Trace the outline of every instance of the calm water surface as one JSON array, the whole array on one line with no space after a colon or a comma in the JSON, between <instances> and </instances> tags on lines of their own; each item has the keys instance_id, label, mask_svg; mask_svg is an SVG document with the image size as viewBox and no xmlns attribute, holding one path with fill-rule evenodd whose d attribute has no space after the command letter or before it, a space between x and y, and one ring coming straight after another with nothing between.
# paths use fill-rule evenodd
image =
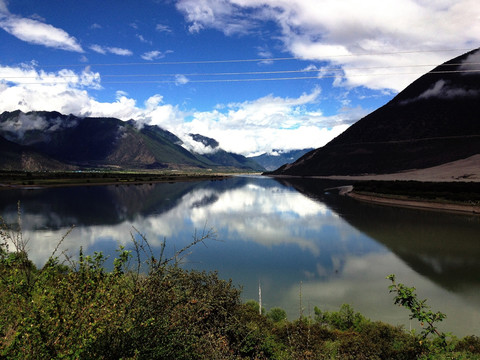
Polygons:
<instances>
[{"instance_id":1,"label":"calm water surface","mask_svg":"<svg viewBox=\"0 0 480 360\"><path fill-rule=\"evenodd\" d=\"M415 327L414 321L410 325L408 311L393 305L393 297L388 291L387 274L396 273L398 281L417 288L419 296L427 299L432 308L448 314L441 329L461 336L472 334L480 336L480 217L366 204L334 194L325 194L323 190L336 184L314 180L281 181L260 177L236 177L221 181L212 181L135 185L77 187L4 191L0 191L0 214L9 221L15 221L17 200L21 200L24 236L29 240L30 258L41 267L71 225L77 226L60 247L72 255L76 255L81 245L86 253L102 251L113 257L119 244L131 247L130 233L134 227L142 231L155 251L165 238L170 253L190 243L195 232L200 233L206 227L216 229L218 241L208 240L205 245L199 244L183 260L184 266L202 270L218 270L220 278L233 279L234 284L243 287L243 299L258 299L258 283L262 285L262 302L266 309L277 306L284 308L291 319L298 317L301 309L304 315L313 315L314 306L327 310L336 310L345 302L371 319Z\"/></svg>"}]
</instances>

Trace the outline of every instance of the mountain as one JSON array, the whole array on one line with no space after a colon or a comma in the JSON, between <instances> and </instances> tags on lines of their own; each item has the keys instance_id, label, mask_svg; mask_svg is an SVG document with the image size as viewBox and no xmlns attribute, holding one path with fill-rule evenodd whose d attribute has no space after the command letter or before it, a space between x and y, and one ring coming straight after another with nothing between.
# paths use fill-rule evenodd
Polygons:
<instances>
[{"instance_id":1,"label":"mountain","mask_svg":"<svg viewBox=\"0 0 480 360\"><path fill-rule=\"evenodd\" d=\"M175 135L156 126L145 125L139 126L133 121L126 122L113 118L84 118L53 112L40 111L25 113L18 111L0 113L0 165L2 169L23 169L34 170L52 170L78 168L158 169L202 169L236 167L238 161L233 164L218 163L202 155L191 153L182 146L182 141Z\"/></svg>"},{"instance_id":2,"label":"mountain","mask_svg":"<svg viewBox=\"0 0 480 360\"><path fill-rule=\"evenodd\" d=\"M477 49L453 59L437 67L415 81L385 105L357 122L336 138L323 147L308 153L292 164L288 164L276 170L272 174L293 175L356 175L369 173L380 174L393 173L411 169L422 169L466 158L480 153L480 74L477 63L480 58L480 51Z\"/></svg>"},{"instance_id":3,"label":"mountain","mask_svg":"<svg viewBox=\"0 0 480 360\"><path fill-rule=\"evenodd\" d=\"M216 164L224 166L233 167L240 169L248 170L261 171L267 170L261 165L253 159L245 157L245 156L225 151L219 147L219 143L214 139L198 134L189 134L191 138L195 141L201 143L205 147L210 147L212 150L201 155L202 157L206 158Z\"/></svg>"},{"instance_id":4,"label":"mountain","mask_svg":"<svg viewBox=\"0 0 480 360\"><path fill-rule=\"evenodd\" d=\"M307 149L295 150L287 151L277 150L273 150L272 154L265 153L257 156L250 157L248 158L255 161L269 171L272 171L276 169L285 164L295 162L299 158L308 152L314 150L312 147Z\"/></svg>"},{"instance_id":5,"label":"mountain","mask_svg":"<svg viewBox=\"0 0 480 360\"><path fill-rule=\"evenodd\" d=\"M35 151L26 146L22 146L7 140L0 136L0 169L12 171L21 171L19 170L32 171L57 170L66 169L73 170L75 167L68 166Z\"/></svg>"}]
</instances>

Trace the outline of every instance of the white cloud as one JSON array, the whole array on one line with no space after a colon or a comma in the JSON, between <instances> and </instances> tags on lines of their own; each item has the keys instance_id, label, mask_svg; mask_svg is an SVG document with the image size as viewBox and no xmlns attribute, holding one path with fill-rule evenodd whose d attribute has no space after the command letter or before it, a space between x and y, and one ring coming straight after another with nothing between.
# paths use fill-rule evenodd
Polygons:
<instances>
[{"instance_id":1,"label":"white cloud","mask_svg":"<svg viewBox=\"0 0 480 360\"><path fill-rule=\"evenodd\" d=\"M101 87L100 74L92 72L88 67L78 74L69 69L48 73L36 69L35 65L25 65L21 67L0 67L0 108L6 111L21 110L25 112L36 110L57 111L78 116L113 117L123 120L135 119L139 125L146 124L157 125L175 134L186 142L191 142L188 133L196 133L216 139L225 150L246 155L270 152L274 149L289 150L310 147L320 147L342 132L355 120L366 114L362 108L346 109L335 116L323 116L321 109L320 96L321 92L319 88L314 88L311 92L302 94L297 97L278 97L270 95L251 101L227 104L210 111L196 111L180 110L179 106L166 103L160 94L153 95L142 104L137 104L136 100L123 91L117 91L115 100L111 102L99 102L88 93L88 89L97 89Z\"/></svg>"},{"instance_id":2,"label":"white cloud","mask_svg":"<svg viewBox=\"0 0 480 360\"><path fill-rule=\"evenodd\" d=\"M156 30L160 32L164 32L171 33L172 31L170 27L166 25L162 24L157 24L156 26Z\"/></svg>"},{"instance_id":3,"label":"white cloud","mask_svg":"<svg viewBox=\"0 0 480 360\"><path fill-rule=\"evenodd\" d=\"M105 55L107 52L105 48L99 45L95 44L94 44L90 46L90 49L98 53Z\"/></svg>"},{"instance_id":4,"label":"white cloud","mask_svg":"<svg viewBox=\"0 0 480 360\"><path fill-rule=\"evenodd\" d=\"M107 47L106 49L111 53L115 54L116 55L125 56L129 56L133 54L130 50L121 48L113 47Z\"/></svg>"},{"instance_id":5,"label":"white cloud","mask_svg":"<svg viewBox=\"0 0 480 360\"><path fill-rule=\"evenodd\" d=\"M0 108L6 111L11 111L19 109L25 112L35 110L44 110L57 111L67 114L71 113L80 114L83 107L92 100L85 89L100 89L100 74L92 72L88 67L79 73L64 69L57 72L48 72L37 70L33 65L24 65L20 67L8 67L0 66L0 84L4 84L0 89Z\"/></svg>"},{"instance_id":6,"label":"white cloud","mask_svg":"<svg viewBox=\"0 0 480 360\"><path fill-rule=\"evenodd\" d=\"M434 97L438 98L449 99L460 97L476 97L479 95L479 91L475 89L465 89L457 87L453 87L446 81L441 79L436 82L433 86L421 94L418 98L421 99L426 99Z\"/></svg>"},{"instance_id":7,"label":"white cloud","mask_svg":"<svg viewBox=\"0 0 480 360\"><path fill-rule=\"evenodd\" d=\"M152 44L152 41L145 39L143 35L139 34L136 35L136 36L141 42L149 44Z\"/></svg>"},{"instance_id":8,"label":"white cloud","mask_svg":"<svg viewBox=\"0 0 480 360\"><path fill-rule=\"evenodd\" d=\"M175 76L175 84L178 85L183 85L188 83L189 82L188 78L184 75L179 74Z\"/></svg>"},{"instance_id":9,"label":"white cloud","mask_svg":"<svg viewBox=\"0 0 480 360\"><path fill-rule=\"evenodd\" d=\"M12 35L23 41L39 45L70 51L79 52L83 52L83 49L76 39L63 30L36 20L30 19L8 14L4 14L6 9L5 2L1 2L0 7L0 27Z\"/></svg>"},{"instance_id":10,"label":"white cloud","mask_svg":"<svg viewBox=\"0 0 480 360\"><path fill-rule=\"evenodd\" d=\"M40 130L46 133L56 131L61 128L69 128L77 125L77 121L66 122L58 118L46 120L43 116L35 114L27 114L21 113L16 120L2 123L0 123L0 129L9 133L4 136L7 138L14 141L23 139L25 132L32 130Z\"/></svg>"},{"instance_id":11,"label":"white cloud","mask_svg":"<svg viewBox=\"0 0 480 360\"><path fill-rule=\"evenodd\" d=\"M345 130L351 122L353 116L357 119L366 113L358 108L349 110L332 117L323 116L317 104L320 93L318 88L309 93L301 95L297 98L283 98L270 95L256 100L229 104L222 108L204 112L196 112L191 115L192 121L186 122L173 130L183 141L188 142L187 134L196 133L214 138L220 143L220 147L226 150L246 155L270 152L274 149L283 149L287 150L322 146ZM308 110L313 106L316 110Z\"/></svg>"},{"instance_id":12,"label":"white cloud","mask_svg":"<svg viewBox=\"0 0 480 360\"><path fill-rule=\"evenodd\" d=\"M238 34L246 34L253 28L255 23L254 16L241 16L236 16L237 10L241 11L242 6L233 1L211 0L181 0L177 2L177 9L184 13L188 22L192 23L189 27L190 33L195 33L209 27L222 31L227 35Z\"/></svg>"},{"instance_id":13,"label":"white cloud","mask_svg":"<svg viewBox=\"0 0 480 360\"><path fill-rule=\"evenodd\" d=\"M278 36L283 41L284 49L293 55L308 60L327 61L333 65L342 67L343 72L335 84L348 87L365 86L374 89L389 89L400 91L420 75L441 63L464 51L450 52L439 52L438 49L470 49L480 42L480 9L475 0L446 1L442 2L415 0L394 0L386 2L382 0L324 0L320 2L316 0L179 0L176 5L190 24L190 32L197 32L211 27L230 35L261 31L260 27L271 21L277 24ZM418 68L417 64L428 64L426 68ZM413 50L419 51L406 53Z\"/></svg>"},{"instance_id":14,"label":"white cloud","mask_svg":"<svg viewBox=\"0 0 480 360\"><path fill-rule=\"evenodd\" d=\"M7 6L7 4L5 0L0 0L0 14L8 14L9 12Z\"/></svg>"},{"instance_id":15,"label":"white cloud","mask_svg":"<svg viewBox=\"0 0 480 360\"><path fill-rule=\"evenodd\" d=\"M158 51L159 50L155 50L153 51L147 52L142 55L141 54L141 58L145 60L150 61L163 58L168 54L173 52L172 50L168 50L164 52Z\"/></svg>"},{"instance_id":16,"label":"white cloud","mask_svg":"<svg viewBox=\"0 0 480 360\"><path fill-rule=\"evenodd\" d=\"M97 44L90 45L90 49L96 52L104 55L108 53L110 53L121 56L129 56L133 55L132 51L126 49L115 47L109 47L101 46Z\"/></svg>"}]
</instances>

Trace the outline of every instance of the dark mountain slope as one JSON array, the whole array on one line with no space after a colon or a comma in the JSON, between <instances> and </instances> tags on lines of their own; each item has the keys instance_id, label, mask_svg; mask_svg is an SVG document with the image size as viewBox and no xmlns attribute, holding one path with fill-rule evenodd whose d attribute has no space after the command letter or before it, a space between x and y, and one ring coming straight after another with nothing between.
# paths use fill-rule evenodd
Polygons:
<instances>
[{"instance_id":1,"label":"dark mountain slope","mask_svg":"<svg viewBox=\"0 0 480 360\"><path fill-rule=\"evenodd\" d=\"M294 163L280 168L273 174L304 175L351 175L369 173L391 173L409 169L416 169L434 166L468 157L480 153L480 72L471 71L478 69L478 65L466 63L479 62L480 54L475 50L444 63L415 81L388 103L354 124L343 133L326 145L307 154Z\"/></svg>"},{"instance_id":2,"label":"dark mountain slope","mask_svg":"<svg viewBox=\"0 0 480 360\"><path fill-rule=\"evenodd\" d=\"M21 170L30 171L58 170L63 169L74 169L73 167L64 165L60 162L40 154L26 146L19 145L7 140L0 136L0 169L11 171L19 171Z\"/></svg>"},{"instance_id":3,"label":"dark mountain slope","mask_svg":"<svg viewBox=\"0 0 480 360\"><path fill-rule=\"evenodd\" d=\"M35 112L23 113L19 111L5 112L0 115L0 135L19 145L26 146L37 152L67 164L90 167L99 167L110 166L124 168L161 168L204 167L213 165L208 162L202 161L179 145L181 141L174 135L156 126L150 126L146 125L139 129L134 126L134 121L126 122L113 118L81 118L71 115L63 115L57 112Z\"/></svg>"},{"instance_id":4,"label":"dark mountain slope","mask_svg":"<svg viewBox=\"0 0 480 360\"><path fill-rule=\"evenodd\" d=\"M265 170L253 161L242 156L225 152L221 149L213 154L203 155L192 153L182 146L182 141L175 135L157 126L143 125L139 128L136 122L132 121L125 122L114 118L82 118L71 115L64 115L57 112L28 112L15 111L0 113L0 136L4 137L5 145L0 149L1 169L26 169L19 157L19 153L32 164L34 158L37 169L63 169L74 167L110 167L124 169L180 169L235 168L261 171Z\"/></svg>"}]
</instances>

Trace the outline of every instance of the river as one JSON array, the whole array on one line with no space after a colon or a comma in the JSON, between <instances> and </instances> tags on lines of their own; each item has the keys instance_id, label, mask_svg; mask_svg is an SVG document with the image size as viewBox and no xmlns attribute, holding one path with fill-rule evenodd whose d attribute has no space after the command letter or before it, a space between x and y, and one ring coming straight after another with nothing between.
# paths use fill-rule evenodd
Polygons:
<instances>
[{"instance_id":1,"label":"river","mask_svg":"<svg viewBox=\"0 0 480 360\"><path fill-rule=\"evenodd\" d=\"M459 336L480 334L480 216L476 216L391 207L364 203L333 193L325 193L324 189L341 184L311 179L297 180L277 180L265 177L241 176L224 180L151 184L65 187L30 190L1 190L0 195L0 214L9 222L14 222L17 215L17 201L21 202L23 237L28 240L29 256L39 267L46 261L70 227L75 224L74 230L61 243L57 254L66 253L75 257L80 247L88 254L101 250L112 259L119 244L133 249L131 238L137 228L146 238L154 251L159 252L161 243L166 240L167 256L190 244L195 234L200 237L204 230L214 229L216 236L191 248L182 259L182 266L202 270L216 270L221 278L232 279L234 284L243 287L242 298L258 300L258 286L262 287L262 304L265 308L280 307L286 310L290 319L312 315L315 305L323 310L338 310L343 303L348 303L368 318L415 328L415 321L409 321L409 311L393 305L393 295L389 293L387 275L396 273L397 281L416 288L420 298L425 298L434 311L443 311L447 316L440 328Z\"/></svg>"}]
</instances>

